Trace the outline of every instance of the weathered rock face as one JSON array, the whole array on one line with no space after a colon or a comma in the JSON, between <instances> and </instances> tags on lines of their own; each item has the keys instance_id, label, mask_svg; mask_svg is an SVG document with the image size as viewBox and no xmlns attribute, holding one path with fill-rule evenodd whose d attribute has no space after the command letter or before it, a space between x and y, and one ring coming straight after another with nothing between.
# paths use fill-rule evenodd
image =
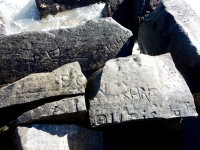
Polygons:
<instances>
[{"instance_id":1,"label":"weathered rock face","mask_svg":"<svg viewBox=\"0 0 200 150\"><path fill-rule=\"evenodd\" d=\"M21 120L28 121L34 119L41 119L42 115L46 115L57 114L64 115L64 111L68 112L67 107L73 108L70 106L65 106L68 104L63 101L53 103L44 105L45 103L49 103L55 101L61 100L67 98L74 98L78 99L76 106L77 112L80 104L81 109L79 113L81 119L82 109L86 110L85 104L83 104L83 100L76 96L84 95L86 83L87 81L84 75L82 74L80 66L77 61L73 63L67 64L57 69L50 73L44 73L32 74L18 81L11 84L0 89L0 119L1 117L0 126L5 125L10 122L14 120L23 113L32 110L29 112L22 115ZM69 119L72 116L68 115ZM56 110L60 111L56 113ZM53 116L53 119L57 117ZM37 108L34 110L31 109ZM48 108L49 110L44 109ZM80 99L80 103L78 102ZM57 106L54 105L57 104Z\"/></svg>"},{"instance_id":2,"label":"weathered rock face","mask_svg":"<svg viewBox=\"0 0 200 150\"><path fill-rule=\"evenodd\" d=\"M91 130L83 128L73 125L45 125L33 124L33 125L25 127L17 127L15 131L15 146L16 150L33 150L38 149L59 150L73 150L71 149L80 150L103 150L103 137L101 132ZM33 137L37 137L38 138L33 138Z\"/></svg>"},{"instance_id":3,"label":"weathered rock face","mask_svg":"<svg viewBox=\"0 0 200 150\"><path fill-rule=\"evenodd\" d=\"M51 73L44 73L32 74L18 81L11 84L0 89L0 108L6 107L18 104L22 104L38 100L49 97L63 95L67 95L84 94L85 92L86 79L82 73L79 64L76 62L68 64L67 64L57 69Z\"/></svg>"},{"instance_id":4,"label":"weathered rock face","mask_svg":"<svg viewBox=\"0 0 200 150\"><path fill-rule=\"evenodd\" d=\"M83 96L76 96L78 97L70 98L66 98L58 101L45 104L34 109L24 113L20 116L17 118L16 123L24 123L41 120L47 120L65 122L76 121L80 121L87 118L87 112L85 102L85 97Z\"/></svg>"},{"instance_id":5,"label":"weathered rock face","mask_svg":"<svg viewBox=\"0 0 200 150\"><path fill-rule=\"evenodd\" d=\"M164 119L172 118L193 116L197 115L192 95L184 80L180 74L176 69L171 58L170 54L152 57L147 55L139 54L128 57L115 59L108 61L103 69L97 72L89 79L87 88L88 92L88 97L90 105L89 111L90 121L92 126L96 126L135 120L147 119L166 118Z\"/></svg>"},{"instance_id":6,"label":"weathered rock face","mask_svg":"<svg viewBox=\"0 0 200 150\"><path fill-rule=\"evenodd\" d=\"M188 4L188 2L195 3L191 1L181 0L173 1L175 0L163 0L161 4L157 8L149 17L147 17L140 27L138 41L141 48L142 53L145 53L151 55L157 55L165 53L170 52L177 68L181 73L185 79L192 93L196 93L200 91L200 78L199 80L200 73L199 69L200 65L200 43L198 38L200 34L199 28L200 16L195 12L195 8Z\"/></svg>"},{"instance_id":7,"label":"weathered rock face","mask_svg":"<svg viewBox=\"0 0 200 150\"><path fill-rule=\"evenodd\" d=\"M104 63L108 60L117 57L121 57L131 55L132 48L133 44L131 40L132 32L126 29L110 18L105 18L107 19L93 20L89 21L85 24L80 26L68 29L63 29L46 32L34 32L12 35L4 37L0 37L0 80L0 84L10 83L22 78L32 73L41 72L49 72L63 65L68 63L77 61L80 63L82 71L93 71L103 67Z\"/></svg>"},{"instance_id":8,"label":"weathered rock face","mask_svg":"<svg viewBox=\"0 0 200 150\"><path fill-rule=\"evenodd\" d=\"M99 3L100 2L104 2L104 0L76 0L78 1L74 0L44 0L46 1L40 0L36 0L36 2L41 18L45 18L47 15L52 14L50 15L55 15L59 12L76 8L90 5L91 4Z\"/></svg>"}]
</instances>

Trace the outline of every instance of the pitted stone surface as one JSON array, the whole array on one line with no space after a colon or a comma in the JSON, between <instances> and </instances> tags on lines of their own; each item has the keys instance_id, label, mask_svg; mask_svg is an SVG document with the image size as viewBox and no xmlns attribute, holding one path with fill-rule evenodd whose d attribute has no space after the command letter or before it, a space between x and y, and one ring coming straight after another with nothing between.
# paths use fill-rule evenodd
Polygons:
<instances>
[{"instance_id":1,"label":"pitted stone surface","mask_svg":"<svg viewBox=\"0 0 200 150\"><path fill-rule=\"evenodd\" d=\"M104 125L114 123L119 123L127 121L147 119L172 118L180 117L197 116L193 98L184 80L180 74L176 69L171 58L170 54L152 57L147 55L139 54L128 57L115 59L108 61L103 69L95 73L88 81L88 94L90 106L89 111L91 125L94 126Z\"/></svg>"},{"instance_id":2,"label":"pitted stone surface","mask_svg":"<svg viewBox=\"0 0 200 150\"><path fill-rule=\"evenodd\" d=\"M200 34L199 27L200 17L196 10L195 6L200 4L198 0L191 1L187 0L163 0L162 2L152 14L148 16L142 24L139 31L138 42L141 48L142 53L153 55L157 55L167 53L165 52L170 52L177 68L185 79L192 93L196 93L200 91L200 78L199 80L200 72L199 70L200 66L200 44L199 40Z\"/></svg>"},{"instance_id":3,"label":"pitted stone surface","mask_svg":"<svg viewBox=\"0 0 200 150\"><path fill-rule=\"evenodd\" d=\"M44 73L32 74L18 81L11 84L0 89L0 108L6 107L18 104L23 104L39 100L43 98L46 98L54 96L65 95L80 94L84 94L85 92L85 88L87 80L86 79L84 75L82 74L80 66L77 61L73 63L67 64L57 69L50 73Z\"/></svg>"},{"instance_id":4,"label":"pitted stone surface","mask_svg":"<svg viewBox=\"0 0 200 150\"><path fill-rule=\"evenodd\" d=\"M73 150L103 150L103 136L102 132L92 130L84 128L74 125L53 125L49 124L45 125L40 124L33 124L33 125L21 127L17 127L15 131L14 136L15 142L14 140L16 150L34 150L38 149L43 150Z\"/></svg>"},{"instance_id":5,"label":"pitted stone surface","mask_svg":"<svg viewBox=\"0 0 200 150\"><path fill-rule=\"evenodd\" d=\"M20 116L17 118L16 123L24 123L36 121L41 120L64 121L79 121L87 118L87 113L84 96L76 96L78 97L71 98L67 98L57 101L45 104L34 109L24 113Z\"/></svg>"},{"instance_id":6,"label":"pitted stone surface","mask_svg":"<svg viewBox=\"0 0 200 150\"><path fill-rule=\"evenodd\" d=\"M72 62L78 61L81 66L82 71L93 71L98 69L104 66L105 62L110 59L117 57L121 57L131 55L132 46L129 40L132 35L131 31L123 27L116 22L111 18L105 18L107 19L93 20L89 21L82 25L73 28L67 29L63 29L46 32L34 32L24 33L2 37L0 37L0 84L11 83L24 77L32 73L45 72L50 72L63 65Z\"/></svg>"}]
</instances>

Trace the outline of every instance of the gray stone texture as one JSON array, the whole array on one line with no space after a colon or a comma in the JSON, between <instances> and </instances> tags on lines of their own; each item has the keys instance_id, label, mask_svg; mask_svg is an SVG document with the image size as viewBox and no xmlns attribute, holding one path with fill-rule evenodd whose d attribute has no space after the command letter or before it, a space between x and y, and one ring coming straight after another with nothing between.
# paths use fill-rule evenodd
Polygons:
<instances>
[{"instance_id":1,"label":"gray stone texture","mask_svg":"<svg viewBox=\"0 0 200 150\"><path fill-rule=\"evenodd\" d=\"M78 26L73 28L56 30L47 32L30 32L0 37L0 84L11 83L24 77L32 73L45 72L50 72L63 65L72 62L78 61L81 66L82 71L94 71L104 66L105 62L110 59L117 57L121 57L131 55L132 48L133 44L131 40L132 33L127 29L123 27L116 22L111 18L105 18L107 19L92 20L87 22L83 25Z\"/></svg>"},{"instance_id":2,"label":"gray stone texture","mask_svg":"<svg viewBox=\"0 0 200 150\"><path fill-rule=\"evenodd\" d=\"M47 17L47 15L52 14L50 15L55 15L59 12L60 12L73 9L76 8L86 6L97 3L106 1L104 0L44 0L46 1L42 0L36 0L37 7L40 14L40 17L43 18Z\"/></svg>"},{"instance_id":3,"label":"gray stone texture","mask_svg":"<svg viewBox=\"0 0 200 150\"><path fill-rule=\"evenodd\" d=\"M15 142L14 140L16 150L37 150L35 149L44 150L103 150L103 136L101 132L88 129L84 128L74 125L53 125L49 124L45 125L33 124L33 125L21 127L17 127L14 134Z\"/></svg>"},{"instance_id":4,"label":"gray stone texture","mask_svg":"<svg viewBox=\"0 0 200 150\"><path fill-rule=\"evenodd\" d=\"M85 92L85 88L87 80L86 79L84 75L82 74L80 66L77 61L73 63L70 63L63 66L57 69L50 73L44 73L32 74L18 81L11 84L0 89L0 108L2 108L18 104L24 104L30 102L37 101L43 98L47 98L49 97L63 95L84 94Z\"/></svg>"},{"instance_id":5,"label":"gray stone texture","mask_svg":"<svg viewBox=\"0 0 200 150\"><path fill-rule=\"evenodd\" d=\"M119 58L108 61L103 69L98 71L92 75L88 82L87 90L87 98L89 101L90 106L89 111L90 122L93 127L101 125L120 123L127 121L150 119L165 119L181 117L197 116L194 103L194 100L183 78L175 67L170 54L167 54L159 56L151 56L140 54L123 58Z\"/></svg>"},{"instance_id":6,"label":"gray stone texture","mask_svg":"<svg viewBox=\"0 0 200 150\"><path fill-rule=\"evenodd\" d=\"M200 77L199 79L200 73L199 69L200 67L200 46L199 37L200 33L199 28L200 17L193 6L188 4L188 2L193 3L193 4L199 0L192 1L180 0L173 1L175 0L163 0L162 2L152 14L148 16L145 20L141 25L139 32L138 41L141 48L142 53L152 55L156 55L163 54L167 52L170 52L177 68L183 76L187 83L192 93L196 93L200 91Z\"/></svg>"},{"instance_id":7,"label":"gray stone texture","mask_svg":"<svg viewBox=\"0 0 200 150\"><path fill-rule=\"evenodd\" d=\"M22 123L24 123L42 120L43 121L47 120L50 121L69 122L75 121L79 121L83 120L87 118L87 112L85 102L85 97L83 96L78 96L76 97L70 98L66 98L61 100L49 103L47 103L29 111L24 113L20 116L17 118L16 122L17 124Z\"/></svg>"}]
</instances>

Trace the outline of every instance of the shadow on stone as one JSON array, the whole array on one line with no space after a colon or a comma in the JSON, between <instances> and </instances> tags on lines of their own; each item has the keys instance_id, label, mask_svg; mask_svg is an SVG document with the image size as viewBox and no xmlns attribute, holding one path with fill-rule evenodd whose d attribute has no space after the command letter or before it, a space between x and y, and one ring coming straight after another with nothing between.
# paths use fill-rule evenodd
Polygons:
<instances>
[{"instance_id":1,"label":"shadow on stone","mask_svg":"<svg viewBox=\"0 0 200 150\"><path fill-rule=\"evenodd\" d=\"M43 124L35 124L31 125L22 127L18 127L15 131L14 138L14 142L17 149L20 150L24 149L25 147L29 149L35 149L36 147L40 149L44 149L58 150L62 147L62 149L79 150L103 150L103 140L102 133L100 132L89 129L84 128L74 125L63 125ZM37 135L37 138L33 137L31 137L35 135ZM60 144L61 142L62 144L61 146Z\"/></svg>"},{"instance_id":2,"label":"shadow on stone","mask_svg":"<svg viewBox=\"0 0 200 150\"><path fill-rule=\"evenodd\" d=\"M0 109L0 117L1 119L0 126L3 126L13 121L19 116L25 112L38 107L39 106L46 104L44 103L49 103L55 101L61 100L61 99L69 97L70 99L70 97L74 97L79 96L84 94L74 94L72 95L67 95L55 96L41 99L38 101L29 102L25 104L21 104L13 105L9 107L5 107Z\"/></svg>"},{"instance_id":3,"label":"shadow on stone","mask_svg":"<svg viewBox=\"0 0 200 150\"><path fill-rule=\"evenodd\" d=\"M182 138L181 133L182 132L173 130L165 126L162 122L163 121L157 121L153 120L155 121L142 121L125 124L113 126L110 126L98 127L98 131L99 130L103 131L104 139L104 150L145 150L149 149L160 150L170 150L168 149L175 150L182 150Z\"/></svg>"}]
</instances>

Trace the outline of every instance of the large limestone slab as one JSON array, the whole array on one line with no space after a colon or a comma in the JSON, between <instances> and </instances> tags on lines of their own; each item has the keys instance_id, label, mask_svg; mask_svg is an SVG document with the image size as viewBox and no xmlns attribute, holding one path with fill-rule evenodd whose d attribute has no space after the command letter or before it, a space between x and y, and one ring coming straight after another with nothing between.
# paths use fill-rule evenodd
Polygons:
<instances>
[{"instance_id":1,"label":"large limestone slab","mask_svg":"<svg viewBox=\"0 0 200 150\"><path fill-rule=\"evenodd\" d=\"M88 82L88 96L90 105L89 112L90 121L92 126L104 125L114 123L121 123L127 121L150 119L165 119L181 117L197 116L192 95L183 78L175 67L170 54L152 57L147 55L139 54L123 58L119 58L108 61L103 69L98 71L92 75Z\"/></svg>"},{"instance_id":2,"label":"large limestone slab","mask_svg":"<svg viewBox=\"0 0 200 150\"><path fill-rule=\"evenodd\" d=\"M2 108L18 104L23 104L54 96L66 95L67 96L79 94L82 95L85 93L85 88L87 80L86 79L84 75L82 74L80 66L77 61L73 63L67 64L57 69L50 73L44 73L32 74L18 81L11 84L0 89L0 108Z\"/></svg>"},{"instance_id":3,"label":"large limestone slab","mask_svg":"<svg viewBox=\"0 0 200 150\"><path fill-rule=\"evenodd\" d=\"M17 127L15 131L14 136L15 142L14 140L16 150L34 150L38 149L43 150L73 150L71 149L78 150L103 150L103 137L102 132L90 130L90 129L83 128L75 125L51 125L49 124L45 125L33 124L33 125L21 127Z\"/></svg>"},{"instance_id":4,"label":"large limestone slab","mask_svg":"<svg viewBox=\"0 0 200 150\"><path fill-rule=\"evenodd\" d=\"M81 66L82 71L93 71L103 67L106 61L113 58L126 56L131 54L133 44L131 41L132 32L127 29L123 27L116 22L111 18L105 18L107 19L93 20L89 21L83 25L68 29L63 29L46 32L33 32L11 35L4 37L0 37L0 84L10 83L22 78L32 73L43 72L50 72L63 65L72 62L78 61Z\"/></svg>"},{"instance_id":5,"label":"large limestone slab","mask_svg":"<svg viewBox=\"0 0 200 150\"><path fill-rule=\"evenodd\" d=\"M87 118L87 112L85 102L85 97L83 96L78 96L76 97L70 98L66 98L61 100L49 103L47 103L36 108L28 111L19 116L16 121L17 124L21 123L25 123L30 122L41 120L59 121L62 122L79 121Z\"/></svg>"},{"instance_id":6,"label":"large limestone slab","mask_svg":"<svg viewBox=\"0 0 200 150\"><path fill-rule=\"evenodd\" d=\"M141 48L142 53L145 53L151 55L157 55L165 53L170 52L177 68L181 73L185 79L192 93L196 93L200 91L200 78L199 80L200 73L199 69L200 65L200 44L199 40L200 34L199 28L200 16L199 9L200 5L198 0L191 1L187 0L163 0L161 4L157 8L149 17L147 17L140 27L138 41Z\"/></svg>"}]
</instances>

